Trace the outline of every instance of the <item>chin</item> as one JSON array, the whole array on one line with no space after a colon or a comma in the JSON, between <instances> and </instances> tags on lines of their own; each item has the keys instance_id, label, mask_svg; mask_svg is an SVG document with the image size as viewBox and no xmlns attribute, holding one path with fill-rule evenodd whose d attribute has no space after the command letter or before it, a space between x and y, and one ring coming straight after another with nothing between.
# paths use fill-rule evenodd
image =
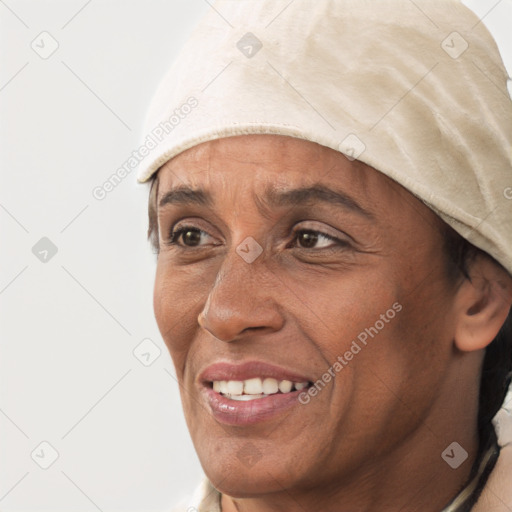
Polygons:
<instances>
[{"instance_id":1,"label":"chin","mask_svg":"<svg viewBox=\"0 0 512 512\"><path fill-rule=\"evenodd\" d=\"M287 479L290 475L273 473L270 469L261 468L257 470L254 468L247 468L243 471L236 468L231 468L221 461L217 463L218 467L204 472L219 492L233 498L251 498L275 492L282 491L283 487L288 488L289 486Z\"/></svg>"}]
</instances>

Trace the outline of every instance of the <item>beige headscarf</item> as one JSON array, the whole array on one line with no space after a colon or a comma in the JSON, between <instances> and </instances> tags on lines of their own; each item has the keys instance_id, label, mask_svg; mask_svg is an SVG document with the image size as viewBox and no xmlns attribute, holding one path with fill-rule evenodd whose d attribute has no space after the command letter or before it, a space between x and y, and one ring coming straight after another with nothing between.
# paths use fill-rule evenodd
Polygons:
<instances>
[{"instance_id":1,"label":"beige headscarf","mask_svg":"<svg viewBox=\"0 0 512 512\"><path fill-rule=\"evenodd\" d=\"M282 2L275 0L219 0L200 23L161 84L150 107L144 133L145 154L138 171L139 182L147 181L162 164L186 149L209 140L241 134L282 134L316 142L370 165L398 182L430 207L467 240L496 258L512 275L512 102L507 89L507 74L494 39L473 12L457 0L298 0Z\"/></svg>"}]
</instances>

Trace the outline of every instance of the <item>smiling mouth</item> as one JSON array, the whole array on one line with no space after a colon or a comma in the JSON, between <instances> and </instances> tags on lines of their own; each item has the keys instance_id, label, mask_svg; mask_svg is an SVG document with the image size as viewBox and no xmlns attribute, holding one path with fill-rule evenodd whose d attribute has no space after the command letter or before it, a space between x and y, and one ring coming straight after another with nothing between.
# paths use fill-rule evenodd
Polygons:
<instances>
[{"instance_id":1,"label":"smiling mouth","mask_svg":"<svg viewBox=\"0 0 512 512\"><path fill-rule=\"evenodd\" d=\"M296 382L288 380L279 380L272 378L257 378L246 379L242 381L238 380L232 380L212 381L208 382L208 387L220 395L232 400L239 401L248 401L261 399L272 395L293 393L293 392L308 389L313 383L308 381Z\"/></svg>"}]
</instances>

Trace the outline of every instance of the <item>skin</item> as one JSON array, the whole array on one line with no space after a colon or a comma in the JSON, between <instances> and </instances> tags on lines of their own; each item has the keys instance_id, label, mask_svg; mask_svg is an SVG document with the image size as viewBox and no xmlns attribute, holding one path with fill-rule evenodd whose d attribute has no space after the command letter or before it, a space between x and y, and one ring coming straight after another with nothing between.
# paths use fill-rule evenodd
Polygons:
<instances>
[{"instance_id":1,"label":"skin","mask_svg":"<svg viewBox=\"0 0 512 512\"><path fill-rule=\"evenodd\" d=\"M160 248L154 291L154 314L175 366L187 425L205 473L222 495L222 510L249 512L322 510L328 512L439 511L456 495L467 479L479 445L476 431L479 375L485 348L502 326L512 302L510 280L485 258L474 263L472 282L449 279L437 215L402 187L369 166L312 142L277 135L253 135L227 138L200 144L178 155L159 170L159 200L173 187L184 185L211 191L215 207L167 204L158 210ZM397 302L403 309L306 405L297 405L275 418L248 427L223 425L214 419L200 393L199 373L213 362L259 359L320 378L361 332L373 325ZM269 208L262 199L267 186L280 190L318 184L346 194L372 215L367 217L345 207L314 201L309 204ZM455 440L470 454L458 469L451 469L440 455ZM264 252L250 265L235 250L248 235L258 241ZM185 226L204 230L178 239L178 245L169 245L169 231ZM249 451L257 462L250 464L238 454L240 450ZM317 231L316 243L302 233L298 230ZM338 237L342 244L323 238L319 232Z\"/></svg>"}]
</instances>

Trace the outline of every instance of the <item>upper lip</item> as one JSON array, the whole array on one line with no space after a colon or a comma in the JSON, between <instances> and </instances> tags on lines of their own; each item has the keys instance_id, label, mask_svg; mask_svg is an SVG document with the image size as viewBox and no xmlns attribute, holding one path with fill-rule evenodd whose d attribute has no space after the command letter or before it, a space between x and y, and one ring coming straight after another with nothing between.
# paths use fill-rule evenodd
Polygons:
<instances>
[{"instance_id":1,"label":"upper lip","mask_svg":"<svg viewBox=\"0 0 512 512\"><path fill-rule=\"evenodd\" d=\"M312 379L298 372L261 361L249 361L237 364L226 362L218 362L209 366L200 374L199 379L202 383L217 381L226 381L233 380L242 381L257 377L266 378L273 378L279 381L284 380L288 380L294 382L302 382L311 381Z\"/></svg>"}]
</instances>

